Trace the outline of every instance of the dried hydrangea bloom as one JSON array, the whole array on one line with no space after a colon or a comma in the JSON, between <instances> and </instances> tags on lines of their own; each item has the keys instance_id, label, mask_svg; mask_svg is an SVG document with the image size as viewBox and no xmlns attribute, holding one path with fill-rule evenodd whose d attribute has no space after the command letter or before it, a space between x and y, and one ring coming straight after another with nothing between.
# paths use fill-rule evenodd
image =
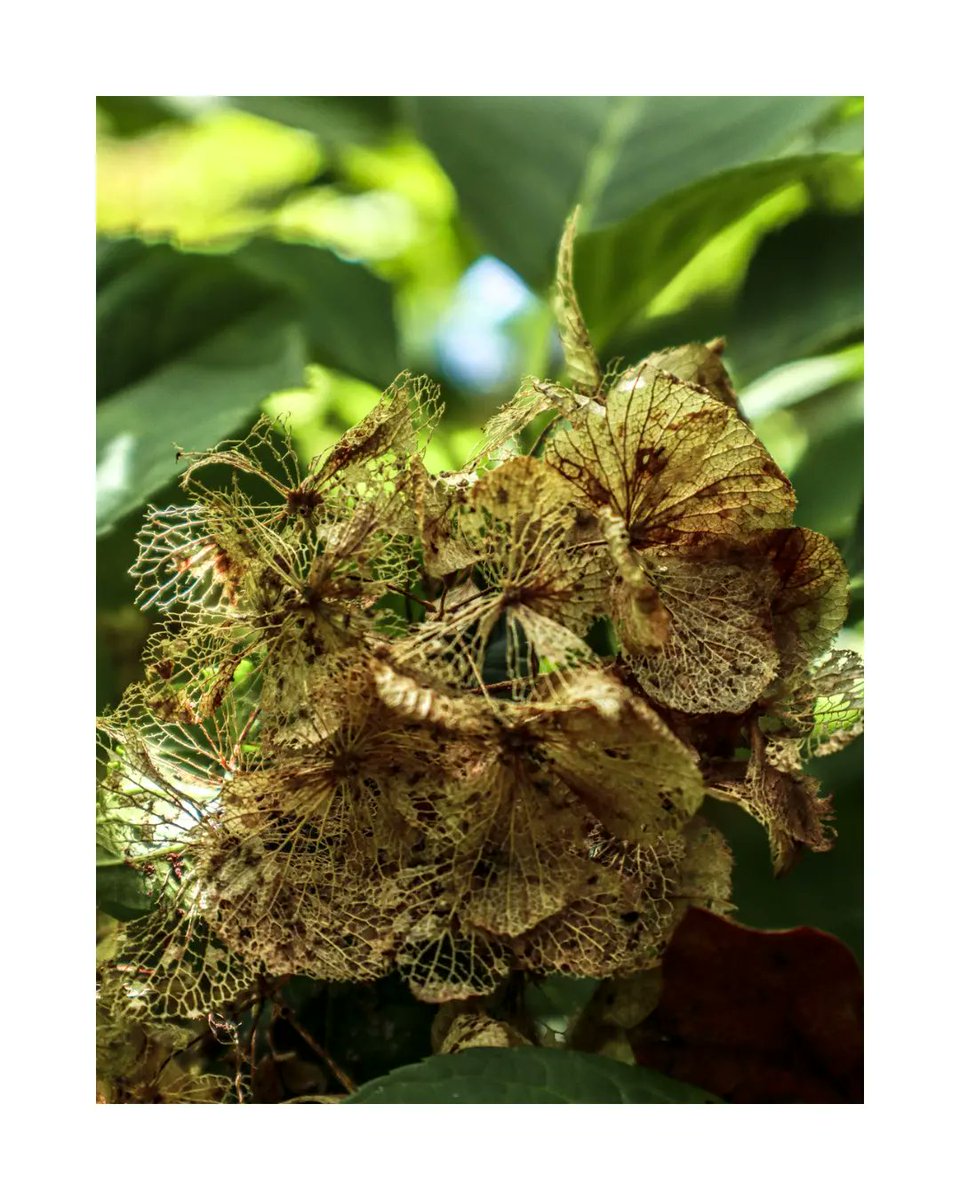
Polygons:
<instances>
[{"instance_id":1,"label":"dried hydrangea bloom","mask_svg":"<svg viewBox=\"0 0 960 1200\"><path fill-rule=\"evenodd\" d=\"M140 591L147 600L183 610L180 630L148 653L148 667L201 712L221 702L241 664L258 672L266 723L283 726L302 707L316 660L359 644L365 634L391 628L395 616L377 602L391 590L403 591L412 567L415 530L405 493L421 436L436 416L435 392L405 378L388 391L373 412L300 475L290 439L282 428L260 421L249 438L192 458L184 483L201 497L184 511L180 525L173 510L151 514L141 538ZM284 498L281 505L254 504L242 491L236 475L256 478ZM234 481L225 491L211 491L194 478L202 468L220 465L234 469ZM210 660L220 663L216 673L207 670ZM169 642L182 644L168 654Z\"/></svg>"},{"instance_id":2,"label":"dried hydrangea bloom","mask_svg":"<svg viewBox=\"0 0 960 1200\"><path fill-rule=\"evenodd\" d=\"M723 911L730 905L732 858L720 834L706 823L696 819L681 830L662 834L654 844L642 847L601 836L596 840L589 860L591 869L584 892L560 912L512 942L520 967L532 970L598 978L630 974L656 966L671 932L690 903Z\"/></svg>"},{"instance_id":3,"label":"dried hydrangea bloom","mask_svg":"<svg viewBox=\"0 0 960 1200\"><path fill-rule=\"evenodd\" d=\"M435 729L412 723L380 701L364 659L328 674L327 686L314 695L313 737L279 749L272 764L238 777L224 788L216 821L206 832L201 856L206 917L228 945L277 973L296 973L324 979L375 978L390 969L391 957L407 927L433 900L441 867L427 839L452 841L448 827L447 778L453 766Z\"/></svg>"},{"instance_id":4,"label":"dried hydrangea bloom","mask_svg":"<svg viewBox=\"0 0 960 1200\"><path fill-rule=\"evenodd\" d=\"M489 644L499 632L505 642L505 678L515 682L518 695L541 668L566 670L597 661L582 638L603 608L606 582L604 564L595 548L575 544L570 537L576 518L571 489L557 474L536 458L516 457L485 475L471 489L469 501L456 512L456 542L476 564L475 583L458 603L449 596L422 626L395 648L396 659L433 672L454 686L483 684Z\"/></svg>"},{"instance_id":5,"label":"dried hydrangea bloom","mask_svg":"<svg viewBox=\"0 0 960 1200\"><path fill-rule=\"evenodd\" d=\"M701 389L664 373L627 373L613 387L599 411L584 407L569 430L560 430L546 449L545 460L573 483L587 508L597 516L616 571L611 588L611 613L628 662L645 691L660 703L687 712L744 711L775 677L779 659L769 606L778 583L757 532L790 524L794 500L791 486L735 411Z\"/></svg>"},{"instance_id":6,"label":"dried hydrangea bloom","mask_svg":"<svg viewBox=\"0 0 960 1200\"><path fill-rule=\"evenodd\" d=\"M573 289L573 222L560 245L555 305L572 387L531 380L485 426L480 447L461 471L430 474L419 455L440 411L433 385L402 375L358 426L302 470L286 430L264 419L247 438L185 457L188 505L150 511L139 539L138 599L167 617L147 647L146 680L102 726L107 754L100 786L100 838L150 880L157 911L124 927L104 969L103 1000L111 1021L181 1021L219 1011L266 974L369 981L397 968L417 997L435 1004L493 994L516 968L610 978L655 965L686 906L728 907L731 859L720 835L696 815L705 790L740 805L766 826L778 871L803 847L827 848L829 804L802 771L805 759L843 746L860 731L860 666L847 654L824 655L846 615L846 575L837 548L816 532L792 528L793 490L740 416L718 342L665 349L626 371L601 369ZM462 1018L446 1050L510 1036L476 1014ZM585 643L597 618L611 618L621 655L609 670ZM164 1081L163 1094L216 1093L214 1082Z\"/></svg>"},{"instance_id":7,"label":"dried hydrangea bloom","mask_svg":"<svg viewBox=\"0 0 960 1200\"><path fill-rule=\"evenodd\" d=\"M375 673L379 695L400 714L436 728L461 748L458 770L448 772L441 827L454 846L435 882L442 886L431 910L410 930L396 960L420 997L446 1000L489 992L510 968L514 939L577 903L599 869L589 852L597 827L632 840L633 851L653 857L665 830L681 830L701 801L702 785L692 756L626 687L598 671L584 671L566 678L547 676L538 683L539 694L524 704L447 694L420 683L382 661Z\"/></svg>"}]
</instances>

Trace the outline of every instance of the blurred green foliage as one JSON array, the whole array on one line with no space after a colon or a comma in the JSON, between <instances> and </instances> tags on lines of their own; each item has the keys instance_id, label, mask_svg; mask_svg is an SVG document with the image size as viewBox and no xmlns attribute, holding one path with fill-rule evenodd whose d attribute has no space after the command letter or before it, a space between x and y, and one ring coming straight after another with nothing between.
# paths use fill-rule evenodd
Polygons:
<instances>
[{"instance_id":1,"label":"blurred green foliage","mask_svg":"<svg viewBox=\"0 0 960 1200\"><path fill-rule=\"evenodd\" d=\"M452 469L476 441L482 421L514 391L522 373L561 371L547 292L563 221L577 202L583 205L575 276L588 322L603 356L633 359L662 346L726 335L728 363L748 417L797 488L797 521L831 536L845 552L854 586L844 646L862 647L863 102L843 97L347 97L101 97L98 101L98 706L113 704L137 672L150 621L132 605L133 538L148 500L162 505L177 497L175 445L197 450L246 428L258 410L289 413L299 450L307 458L365 412L377 391L403 366L440 379L448 408L429 466ZM854 746L824 764L823 777L837 799L839 844L829 855L809 856L786 879L773 881L762 833L733 809L713 805L737 857L735 884L740 920L768 928L810 923L838 934L859 953L862 942L862 747ZM136 909L136 895L117 900Z\"/></svg>"}]
</instances>

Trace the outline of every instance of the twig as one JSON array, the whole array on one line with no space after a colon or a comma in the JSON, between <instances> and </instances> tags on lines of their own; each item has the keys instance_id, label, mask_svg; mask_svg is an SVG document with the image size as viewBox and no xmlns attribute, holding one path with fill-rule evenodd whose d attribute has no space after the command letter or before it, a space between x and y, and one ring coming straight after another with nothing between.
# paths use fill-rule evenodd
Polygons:
<instances>
[{"instance_id":1,"label":"twig","mask_svg":"<svg viewBox=\"0 0 960 1200\"><path fill-rule=\"evenodd\" d=\"M421 598L410 592L393 584L387 584L387 590L404 597L407 601L411 601L428 610L434 610L435 606L431 601Z\"/></svg>"},{"instance_id":2,"label":"twig","mask_svg":"<svg viewBox=\"0 0 960 1200\"><path fill-rule=\"evenodd\" d=\"M279 1013L282 1019L288 1022L306 1043L322 1060L334 1074L345 1090L351 1093L356 1090L356 1085L349 1076L333 1059L330 1055L311 1035L294 1016L290 1009L284 1006Z\"/></svg>"}]
</instances>

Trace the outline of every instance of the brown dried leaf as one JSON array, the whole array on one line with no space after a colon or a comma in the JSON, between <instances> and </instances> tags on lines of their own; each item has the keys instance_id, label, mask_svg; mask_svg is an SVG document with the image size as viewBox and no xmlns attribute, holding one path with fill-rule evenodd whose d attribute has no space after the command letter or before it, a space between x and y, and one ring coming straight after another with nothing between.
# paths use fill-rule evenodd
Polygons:
<instances>
[{"instance_id":1,"label":"brown dried leaf","mask_svg":"<svg viewBox=\"0 0 960 1200\"><path fill-rule=\"evenodd\" d=\"M819 852L830 850L833 844L833 831L828 825L833 813L831 798L819 795L820 782L813 777L779 769L768 762L765 738L758 728L753 729L751 758L742 777L736 765L716 769L716 777L708 773L707 782L716 797L736 803L767 829L775 875L782 875L793 865L802 847Z\"/></svg>"}]
</instances>

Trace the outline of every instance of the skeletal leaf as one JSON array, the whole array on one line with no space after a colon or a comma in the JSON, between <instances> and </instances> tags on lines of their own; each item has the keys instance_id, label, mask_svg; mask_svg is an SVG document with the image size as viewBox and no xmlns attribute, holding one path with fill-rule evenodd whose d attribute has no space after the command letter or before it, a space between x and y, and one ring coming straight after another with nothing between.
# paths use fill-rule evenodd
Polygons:
<instances>
[{"instance_id":1,"label":"skeletal leaf","mask_svg":"<svg viewBox=\"0 0 960 1200\"><path fill-rule=\"evenodd\" d=\"M645 577L668 621L668 633L661 646L632 640L633 628L628 620L617 624L625 658L646 693L659 702L686 713L741 712L753 704L776 676L779 660L770 605L778 580L761 547L748 540L744 542L716 538L685 547L677 546L647 551L638 557ZM650 605L643 590L633 605Z\"/></svg>"},{"instance_id":2,"label":"skeletal leaf","mask_svg":"<svg viewBox=\"0 0 960 1200\"><path fill-rule=\"evenodd\" d=\"M404 371L390 386L368 415L341 437L335 446L312 461L305 486L320 489L330 482L349 485L363 478L356 470L377 463L382 473L391 476L390 466L400 469L423 448L434 430L442 412L438 387L425 377L415 377Z\"/></svg>"},{"instance_id":3,"label":"skeletal leaf","mask_svg":"<svg viewBox=\"0 0 960 1200\"><path fill-rule=\"evenodd\" d=\"M504 1021L499 1021L483 1013L466 1012L455 1016L436 1052L440 1054L453 1054L477 1047L509 1047L530 1044L529 1040Z\"/></svg>"},{"instance_id":4,"label":"skeletal leaf","mask_svg":"<svg viewBox=\"0 0 960 1200\"><path fill-rule=\"evenodd\" d=\"M468 543L458 534L457 519L462 506L467 503L470 484L459 476L432 476L419 459L413 459L410 468L410 491L414 504L425 571L436 579L471 565L477 561L478 547Z\"/></svg>"},{"instance_id":5,"label":"skeletal leaf","mask_svg":"<svg viewBox=\"0 0 960 1200\"><path fill-rule=\"evenodd\" d=\"M705 389L717 400L729 406L741 415L736 394L721 358L725 345L723 338L716 338L706 344L692 343L668 349L651 354L636 368L625 374L621 381L621 385L635 374L649 378L658 372L665 372L673 375L684 381Z\"/></svg>"},{"instance_id":6,"label":"skeletal leaf","mask_svg":"<svg viewBox=\"0 0 960 1200\"><path fill-rule=\"evenodd\" d=\"M517 683L517 695L526 681L537 673L539 658L547 660L554 669L570 669L596 660L581 637L602 609L606 570L596 550L570 543L575 519L571 489L558 474L536 459L518 456L488 473L472 489L469 504L462 507L457 518L457 540L477 566L482 589L461 604L445 605L395 652L401 660L421 669L434 670L448 683L468 686L483 682L488 645L498 630L504 627L507 678Z\"/></svg>"},{"instance_id":7,"label":"skeletal leaf","mask_svg":"<svg viewBox=\"0 0 960 1200\"><path fill-rule=\"evenodd\" d=\"M573 277L573 254L579 208L567 220L559 248L554 307L568 371L575 388L589 395L596 393L602 381L603 373L588 333L576 296Z\"/></svg>"},{"instance_id":8,"label":"skeletal leaf","mask_svg":"<svg viewBox=\"0 0 960 1200\"><path fill-rule=\"evenodd\" d=\"M257 965L232 954L211 932L201 913L201 884L192 871L186 872L179 894L156 912L124 926L115 960L104 966L101 998L108 1008L129 1018L161 1021L195 1019L225 1008L255 983Z\"/></svg>"},{"instance_id":9,"label":"skeletal leaf","mask_svg":"<svg viewBox=\"0 0 960 1200\"><path fill-rule=\"evenodd\" d=\"M760 724L765 731L768 761L798 769L801 763L812 756L823 756L838 751L861 735L863 728L864 700L863 663L855 652L834 650L825 656L767 704Z\"/></svg>"},{"instance_id":10,"label":"skeletal leaf","mask_svg":"<svg viewBox=\"0 0 960 1200\"><path fill-rule=\"evenodd\" d=\"M694 533L733 535L789 525L794 503L793 489L754 435L729 407L713 399L708 393L667 373L656 373L650 378L628 376L613 388L602 411L582 408L571 429L557 432L548 446L544 458L576 486L586 504L598 513L607 508L624 520L633 548L668 544Z\"/></svg>"},{"instance_id":11,"label":"skeletal leaf","mask_svg":"<svg viewBox=\"0 0 960 1200\"><path fill-rule=\"evenodd\" d=\"M781 658L780 675L786 679L793 678L828 649L845 621L848 607L848 577L840 552L829 539L811 530L796 528L771 534L771 561L781 581L773 600L772 611L776 638Z\"/></svg>"},{"instance_id":12,"label":"skeletal leaf","mask_svg":"<svg viewBox=\"0 0 960 1200\"><path fill-rule=\"evenodd\" d=\"M440 1003L489 994L508 976L511 965L511 955L508 947L480 931L461 926L455 917L445 919L441 914L431 914L418 922L410 931L397 957L398 967L416 997L429 1002Z\"/></svg>"}]
</instances>

